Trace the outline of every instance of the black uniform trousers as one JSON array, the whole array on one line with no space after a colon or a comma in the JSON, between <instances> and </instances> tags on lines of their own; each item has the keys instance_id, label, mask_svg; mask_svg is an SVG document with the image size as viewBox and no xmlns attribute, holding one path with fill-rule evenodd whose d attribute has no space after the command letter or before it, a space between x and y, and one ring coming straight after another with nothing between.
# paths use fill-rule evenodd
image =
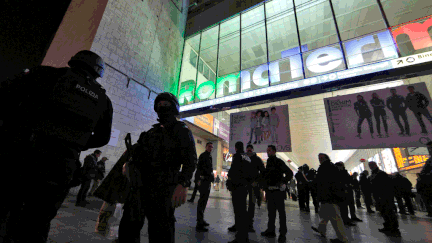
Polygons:
<instances>
[{"instance_id":1,"label":"black uniform trousers","mask_svg":"<svg viewBox=\"0 0 432 243\"><path fill-rule=\"evenodd\" d=\"M5 166L0 180L3 185L7 185L5 173L19 170L21 176L27 179L14 181L14 186L3 190L4 195L8 196L7 200L2 200L1 215L1 223L0 242L29 242L29 235L33 243L45 243L48 238L51 220L56 216L58 210L61 206L68 193L70 188L69 184L72 179L73 174L78 168L78 153L57 144L47 143L50 141L46 141L34 145L31 147L25 147L26 154L30 155L34 158L43 159L43 163L37 163L32 159L28 159L23 156L23 160L16 161Z\"/></svg>"},{"instance_id":2,"label":"black uniform trousers","mask_svg":"<svg viewBox=\"0 0 432 243\"><path fill-rule=\"evenodd\" d=\"M309 199L310 201L309 194L309 187L306 185L302 185L298 186L298 195L299 205L300 209L307 210L309 209Z\"/></svg>"},{"instance_id":3,"label":"black uniform trousers","mask_svg":"<svg viewBox=\"0 0 432 243\"><path fill-rule=\"evenodd\" d=\"M258 186L254 186L250 185L248 187L249 200L248 205L248 213L250 220L250 225L252 228L254 220L255 208L256 203L258 203L259 207L261 204L260 200L261 200L260 190Z\"/></svg>"},{"instance_id":4,"label":"black uniform trousers","mask_svg":"<svg viewBox=\"0 0 432 243\"><path fill-rule=\"evenodd\" d=\"M188 200L193 201L194 201L198 190L199 190L199 187L196 181L195 183L194 189L192 195L192 197Z\"/></svg>"},{"instance_id":5,"label":"black uniform trousers","mask_svg":"<svg viewBox=\"0 0 432 243\"><path fill-rule=\"evenodd\" d=\"M204 213L209 197L211 189L211 182L209 181L202 181L200 186L199 188L200 196L197 207L197 220L198 224L203 223L204 221Z\"/></svg>"},{"instance_id":6,"label":"black uniform trousers","mask_svg":"<svg viewBox=\"0 0 432 243\"><path fill-rule=\"evenodd\" d=\"M82 182L80 189L78 193L76 202L77 204L85 201L89 190L91 186L91 183L92 179L85 178Z\"/></svg>"},{"instance_id":7,"label":"black uniform trousers","mask_svg":"<svg viewBox=\"0 0 432 243\"><path fill-rule=\"evenodd\" d=\"M235 218L235 225L237 230L236 239L239 242L246 242L248 239L248 229L250 221L244 219L247 219L248 215L246 203L247 196L248 192L248 188L246 186L242 186L236 188L232 190L232 199Z\"/></svg>"},{"instance_id":8,"label":"black uniform trousers","mask_svg":"<svg viewBox=\"0 0 432 243\"><path fill-rule=\"evenodd\" d=\"M406 206L411 214L414 214L414 210L410 195L408 194L410 193L403 193L399 195L396 195L395 197L398 204L399 210L402 213L406 212L405 207ZM405 205L403 202L404 201L405 201ZM403 199L403 201L401 200Z\"/></svg>"},{"instance_id":9,"label":"black uniform trousers","mask_svg":"<svg viewBox=\"0 0 432 243\"><path fill-rule=\"evenodd\" d=\"M396 213L394 210L394 199L392 195L391 197L389 197L381 198L380 203L379 201L380 206L379 208L381 212L381 214L384 220L383 224L385 229L392 230L398 230L399 226L399 225Z\"/></svg>"},{"instance_id":10,"label":"black uniform trousers","mask_svg":"<svg viewBox=\"0 0 432 243\"><path fill-rule=\"evenodd\" d=\"M354 193L352 189L349 189L348 192L347 202L350 214L350 218L357 218L356 214L356 210L354 197Z\"/></svg>"},{"instance_id":11,"label":"black uniform trousers","mask_svg":"<svg viewBox=\"0 0 432 243\"><path fill-rule=\"evenodd\" d=\"M148 228L149 242L160 242L175 243L175 226L174 209L172 206L172 196L176 185L167 185L146 183L146 187L143 187L130 191L128 199L125 203L123 215L119 227L119 237L118 239L120 243L140 243L140 232L144 225L145 217L148 221ZM134 190L140 190L138 198L134 195L138 195Z\"/></svg>"},{"instance_id":12,"label":"black uniform trousers","mask_svg":"<svg viewBox=\"0 0 432 243\"><path fill-rule=\"evenodd\" d=\"M364 190L362 190L363 195L365 204L368 211L372 211L372 207L371 209L372 203L372 196L371 192Z\"/></svg>"},{"instance_id":13,"label":"black uniform trousers","mask_svg":"<svg viewBox=\"0 0 432 243\"><path fill-rule=\"evenodd\" d=\"M362 206L361 203L360 198L361 200L361 193L360 189L356 189L355 191L354 189L355 195L355 200L357 208L360 208Z\"/></svg>"},{"instance_id":14,"label":"black uniform trousers","mask_svg":"<svg viewBox=\"0 0 432 243\"><path fill-rule=\"evenodd\" d=\"M319 202L317 196L318 198L318 195L317 188L313 186L310 186L310 190L312 198L313 203L316 210L318 211L319 209ZM307 201L308 209L309 207L309 202Z\"/></svg>"},{"instance_id":15,"label":"black uniform trousers","mask_svg":"<svg viewBox=\"0 0 432 243\"><path fill-rule=\"evenodd\" d=\"M279 231L281 235L286 235L287 231L286 214L285 209L285 205L284 201L286 197L286 195L285 191L275 190L267 190L266 193L268 212L268 217L269 217L267 230L270 232L275 232L275 228L276 212L280 213L279 214L279 219L280 227Z\"/></svg>"},{"instance_id":16,"label":"black uniform trousers","mask_svg":"<svg viewBox=\"0 0 432 243\"><path fill-rule=\"evenodd\" d=\"M344 224L346 224L350 222L351 222L351 220L348 215L348 205L347 200L343 200L345 201L338 203L339 209L340 207L341 217L342 219Z\"/></svg>"}]
</instances>

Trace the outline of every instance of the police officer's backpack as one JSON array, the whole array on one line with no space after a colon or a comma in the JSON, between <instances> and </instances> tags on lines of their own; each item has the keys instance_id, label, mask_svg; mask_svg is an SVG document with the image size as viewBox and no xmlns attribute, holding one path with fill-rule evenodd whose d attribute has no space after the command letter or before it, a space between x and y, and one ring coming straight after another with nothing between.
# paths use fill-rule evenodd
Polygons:
<instances>
[{"instance_id":1,"label":"police officer's backpack","mask_svg":"<svg viewBox=\"0 0 432 243\"><path fill-rule=\"evenodd\" d=\"M86 145L94 130L98 121L106 110L108 99L102 86L90 78L86 78L72 69L68 69L65 73L57 78L56 82L52 90L40 101L32 101L36 103L29 106L34 109L32 113L37 115L33 127L33 131L37 134L42 134L56 137L61 140L84 146Z\"/></svg>"}]
</instances>

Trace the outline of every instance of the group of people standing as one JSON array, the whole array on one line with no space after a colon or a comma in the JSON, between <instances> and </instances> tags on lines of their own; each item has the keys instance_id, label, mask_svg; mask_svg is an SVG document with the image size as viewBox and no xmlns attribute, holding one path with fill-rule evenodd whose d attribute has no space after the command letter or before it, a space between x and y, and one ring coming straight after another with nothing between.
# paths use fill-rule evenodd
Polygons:
<instances>
[{"instance_id":1,"label":"group of people standing","mask_svg":"<svg viewBox=\"0 0 432 243\"><path fill-rule=\"evenodd\" d=\"M285 206L284 201L286 198L286 190L288 183L293 177L293 173L283 161L276 157L276 147L270 144L267 149L268 158L266 168L261 158L256 155L253 145L248 144L245 153L243 143L238 141L235 145L236 152L233 157L232 165L228 173L228 178L226 183L227 189L231 192L235 218L235 224L227 229L231 232L237 232L235 240L230 243L241 242L248 242L248 232L255 232L253 226L255 210L256 205L261 206L261 189L266 190L266 195L269 218L267 230L260 234L271 238L276 237L276 228L275 228L276 212L279 212L280 232L277 242L285 242L287 231ZM211 143L207 143L205 152L200 155L195 178L200 195L197 207L197 219L196 230L199 232L207 232L209 224L204 219L204 213L210 191L210 184L213 180L211 152L213 147ZM249 194L248 208L245 202ZM193 202L194 196L188 202Z\"/></svg>"},{"instance_id":2,"label":"group of people standing","mask_svg":"<svg viewBox=\"0 0 432 243\"><path fill-rule=\"evenodd\" d=\"M319 154L320 167L318 168L316 180L318 195L318 200L320 204L320 209L319 213L321 220L318 227L311 228L325 238L326 234L326 227L329 220L332 224L338 238L331 241L333 242L348 242L344 226L354 226L354 221L362 222L355 214L355 205L354 190L359 190L352 186L356 184L356 175L350 176L344 167L343 162L333 164L330 160L329 156L325 154ZM400 237L401 235L395 209L394 199L395 195L394 178L378 168L376 162L370 161L369 166L373 174L368 178L366 172L362 175L360 188L365 192L365 201L368 209L368 213L374 213L370 206L371 202L370 194L375 200L376 209L381 212L384 222L384 227L378 230L390 236Z\"/></svg>"},{"instance_id":3,"label":"group of people standing","mask_svg":"<svg viewBox=\"0 0 432 243\"><path fill-rule=\"evenodd\" d=\"M278 143L278 137L276 132L276 128L278 127L280 122L278 114L276 112L276 107L271 107L270 112L260 110L251 113L250 122L250 138L247 144L251 144L255 134L255 142L252 144L259 144L266 141L269 138L271 138L271 143Z\"/></svg>"},{"instance_id":4,"label":"group of people standing","mask_svg":"<svg viewBox=\"0 0 432 243\"><path fill-rule=\"evenodd\" d=\"M415 90L414 86L408 86L409 94L405 97L397 94L397 92L395 88L390 89L391 96L387 98L386 102L379 97L377 93L373 93L369 104L373 107L373 114L371 111L367 103L362 95L357 95L357 102L354 103L354 108L358 116L357 131L357 137L361 138L362 128L362 124L366 119L367 121L371 138L374 138L374 128L372 120L372 113L376 122L376 127L379 138L386 137L386 138L390 136L387 121L388 117L385 109L386 107L392 112L394 119L400 130L399 136L411 136L411 131L406 111L408 108L412 111L418 122L421 128L421 133L427 135L428 131L423 120L423 115L432 125L432 117L427 109L429 102L425 95ZM382 134L381 129L381 123L383 124L385 135ZM402 126L401 118L404 124Z\"/></svg>"}]
</instances>

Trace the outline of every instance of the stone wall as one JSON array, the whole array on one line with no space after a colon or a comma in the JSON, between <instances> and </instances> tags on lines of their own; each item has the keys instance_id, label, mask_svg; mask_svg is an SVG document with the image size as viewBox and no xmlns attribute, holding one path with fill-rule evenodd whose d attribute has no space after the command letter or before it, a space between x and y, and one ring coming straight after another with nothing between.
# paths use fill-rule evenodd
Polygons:
<instances>
[{"instance_id":1,"label":"stone wall","mask_svg":"<svg viewBox=\"0 0 432 243\"><path fill-rule=\"evenodd\" d=\"M108 157L106 168L108 173L125 150L124 138L128 132L132 134L132 143L136 142L141 132L150 129L152 124L157 122L157 117L153 109L153 104L157 93L168 91L177 95L179 73L184 42L183 38L186 18L188 0L182 0L175 1L176 5L170 0L109 0L96 34L91 49L102 57L108 65L104 77L98 80L105 88L113 104L114 111L112 128L121 131L116 146L107 145L101 148L102 156ZM91 149L81 153L80 159L82 163L85 156L91 153L96 149ZM70 191L76 194L77 187Z\"/></svg>"}]
</instances>

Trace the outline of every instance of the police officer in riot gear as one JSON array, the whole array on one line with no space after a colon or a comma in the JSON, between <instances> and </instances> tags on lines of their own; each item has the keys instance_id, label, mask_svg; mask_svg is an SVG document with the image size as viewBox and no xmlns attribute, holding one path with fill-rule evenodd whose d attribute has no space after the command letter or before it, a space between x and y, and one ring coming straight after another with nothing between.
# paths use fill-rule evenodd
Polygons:
<instances>
[{"instance_id":1,"label":"police officer in riot gear","mask_svg":"<svg viewBox=\"0 0 432 243\"><path fill-rule=\"evenodd\" d=\"M0 219L2 223L0 237L6 242L28 242L27 236L32 235L32 242L47 242L50 224L68 193L73 175L80 167L79 156L81 151L106 145L110 139L113 111L112 104L105 91L96 79L103 76L105 65L101 57L90 51L85 50L77 53L68 63L70 67L58 68L43 66L35 67L24 73L0 83L0 97L2 106L0 136L6 145L1 148L0 155L3 160L14 162L5 164L2 170L1 180L2 184L8 183L7 174L18 172L24 180L15 181L16 187L4 188L3 195L14 195L6 200L2 200ZM24 229L26 234L21 233Z\"/></svg>"},{"instance_id":2,"label":"police officer in riot gear","mask_svg":"<svg viewBox=\"0 0 432 243\"><path fill-rule=\"evenodd\" d=\"M144 219L147 218L149 225L149 242L175 242L175 226L174 209L180 206L186 202L187 191L197 162L197 157L194 139L191 132L184 122L177 121L176 117L179 113L179 103L176 97L170 93L161 93L155 98L154 109L158 115L158 122L138 141L139 145L134 148L131 160L125 164L126 173L131 182L130 192L125 203L123 216L120 223L119 232L119 242L140 242L140 232L144 224Z\"/></svg>"}]
</instances>

